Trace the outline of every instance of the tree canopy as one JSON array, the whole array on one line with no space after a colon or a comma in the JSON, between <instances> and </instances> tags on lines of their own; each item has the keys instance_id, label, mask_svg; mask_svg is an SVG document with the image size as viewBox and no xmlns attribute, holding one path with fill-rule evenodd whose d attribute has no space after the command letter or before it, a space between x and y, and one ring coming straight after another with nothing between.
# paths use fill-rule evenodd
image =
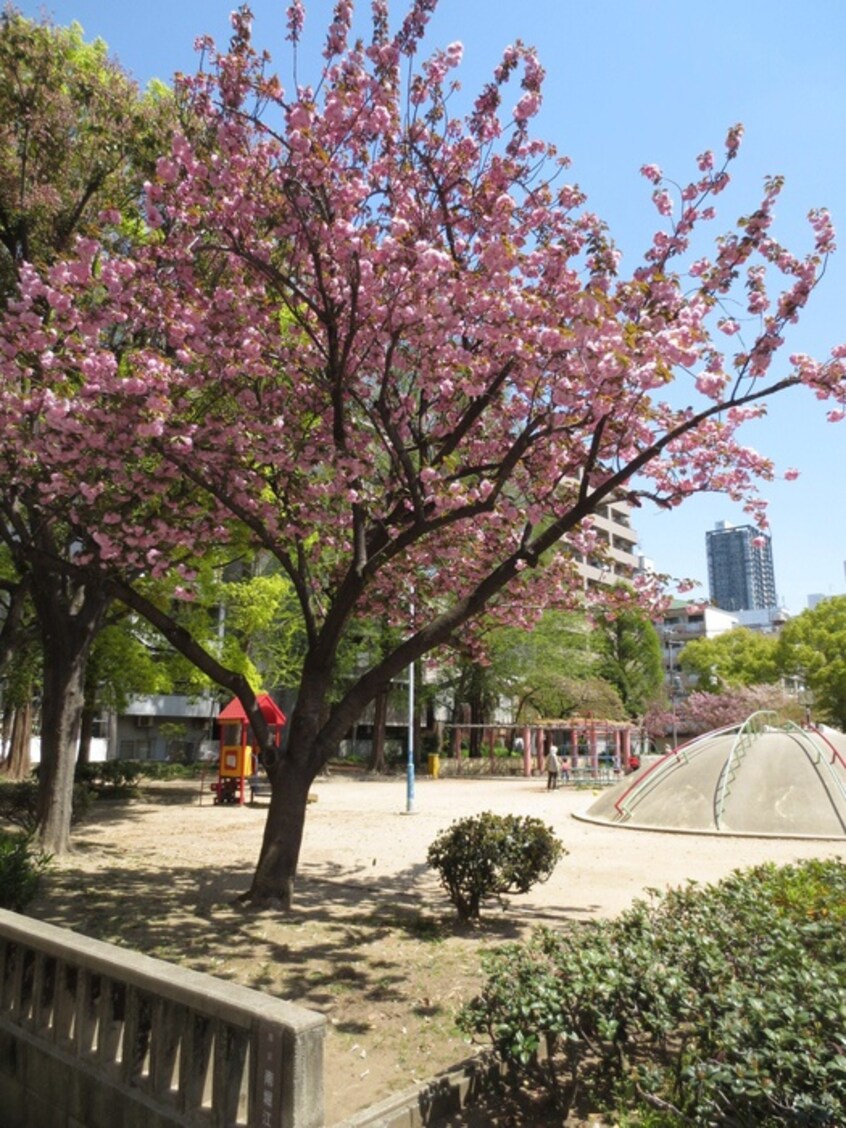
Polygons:
<instances>
[{"instance_id":1,"label":"tree canopy","mask_svg":"<svg viewBox=\"0 0 846 1128\"><path fill-rule=\"evenodd\" d=\"M660 638L653 624L644 613L626 610L617 615L599 621L593 637L599 659L596 672L616 689L630 718L642 717L650 705L663 688L664 682L663 658Z\"/></svg>"},{"instance_id":2,"label":"tree canopy","mask_svg":"<svg viewBox=\"0 0 846 1128\"><path fill-rule=\"evenodd\" d=\"M778 655L781 668L785 674L794 676L813 693L814 716L846 730L846 596L836 596L821 601L816 607L806 610L786 623L779 636Z\"/></svg>"},{"instance_id":3,"label":"tree canopy","mask_svg":"<svg viewBox=\"0 0 846 1128\"><path fill-rule=\"evenodd\" d=\"M703 733L741 723L756 712L771 712L777 714L783 722L789 721L798 724L804 721L804 708L795 695L788 692L780 685L764 684L724 687L718 692L695 691L683 700L678 708L677 721L685 733Z\"/></svg>"},{"instance_id":4,"label":"tree canopy","mask_svg":"<svg viewBox=\"0 0 846 1128\"><path fill-rule=\"evenodd\" d=\"M152 170L171 109L172 95L158 84L142 95L130 77L110 57L102 40L86 43L80 27L60 28L28 19L9 5L0 14L0 303L14 291L19 265L27 262L43 268L60 256L71 253L78 235L104 238L102 213L114 207L129 225L141 204L143 182Z\"/></svg>"},{"instance_id":5,"label":"tree canopy","mask_svg":"<svg viewBox=\"0 0 846 1128\"><path fill-rule=\"evenodd\" d=\"M734 688L776 683L780 675L777 637L745 628L735 628L712 638L695 639L685 644L678 657L679 666L688 674L695 675L698 689L713 693L722 685Z\"/></svg>"},{"instance_id":6,"label":"tree canopy","mask_svg":"<svg viewBox=\"0 0 846 1128\"><path fill-rule=\"evenodd\" d=\"M52 461L41 464L40 438L52 401L83 382L85 352L78 356L82 368L66 363L36 328L34 319L41 321L48 335L76 336L75 326L60 326L51 302L35 298L37 311L26 312L28 279L63 278L83 245L105 256L131 254L132 238L142 233L143 184L154 171L157 146L168 141L175 105L163 87L142 95L133 81L109 58L104 43L85 44L78 26L62 29L29 20L9 5L0 16L0 317L32 332L28 343L16 332L3 336L2 440L0 444L0 538L16 571L7 606L15 614L24 603L30 608L43 656L41 691L42 724L39 817L42 844L51 853L62 853L68 846L73 769L84 708L87 659L112 598L99 574L75 575L70 568L82 545L65 508L52 505L43 488L58 466ZM80 449L64 456L64 472L71 474ZM64 308L72 319L92 307L87 301L74 311ZM18 652L30 640L18 639Z\"/></svg>"},{"instance_id":7,"label":"tree canopy","mask_svg":"<svg viewBox=\"0 0 846 1128\"><path fill-rule=\"evenodd\" d=\"M396 31L377 2L371 42L350 42L352 4L338 4L327 36L322 83L288 91L252 42L249 11L235 12L233 42L225 55L204 44L210 67L181 86L193 125L160 159L144 196L149 237L132 247L84 238L68 261L45 268L23 263L19 293L0 327L3 376L1 447L29 454L6 472L10 487L37 492L39 504L62 516L77 537L73 569L108 575L112 590L131 601L131 576L182 567L184 597L192 597L197 547L245 534L279 564L296 594L306 647L286 754L264 749L274 790L252 898L291 900L309 784L359 714L396 673L461 632L469 644L481 612L527 626L547 607L583 609L586 596L578 559L603 552L592 517L611 500L674 507L701 490L729 493L763 521L757 482L772 477L772 464L742 443L741 424L764 413L767 398L799 384L833 403L831 418L844 414L844 346L823 362L799 355L775 363L834 246L828 213L811 212L812 250L799 256L779 244L771 231L781 180L771 177L750 213L704 252L742 135L730 128L722 159L702 151L693 178L677 189L653 164L643 168L660 225L642 261L626 272L605 226L567 175L567 162L531 129L542 98L543 70L533 49L512 45L464 120L445 107L461 53L457 44L414 62L435 0L414 0ZM330 690L342 643L360 620L376 612L403 628L397 643L360 670L337 701ZM647 580L587 595L625 610L653 597ZM748 347L733 351L735 301L758 328ZM303 10L292 5L289 35L297 43Z\"/></svg>"}]
</instances>

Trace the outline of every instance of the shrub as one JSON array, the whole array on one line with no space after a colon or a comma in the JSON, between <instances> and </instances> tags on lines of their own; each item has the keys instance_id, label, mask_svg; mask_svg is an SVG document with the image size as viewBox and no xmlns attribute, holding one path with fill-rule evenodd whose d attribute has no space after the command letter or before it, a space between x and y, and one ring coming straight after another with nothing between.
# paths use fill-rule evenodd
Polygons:
<instances>
[{"instance_id":1,"label":"shrub","mask_svg":"<svg viewBox=\"0 0 846 1128\"><path fill-rule=\"evenodd\" d=\"M50 862L50 857L34 847L31 836L23 834L0 832L0 907L20 913L36 894L40 881Z\"/></svg>"},{"instance_id":2,"label":"shrub","mask_svg":"<svg viewBox=\"0 0 846 1128\"><path fill-rule=\"evenodd\" d=\"M551 829L540 820L529 816L498 816L488 811L479 815L460 820L438 835L428 850L427 863L439 872L441 881L461 920L479 919L481 901L486 897L526 892L535 884L548 878L560 858L566 851Z\"/></svg>"},{"instance_id":3,"label":"shrub","mask_svg":"<svg viewBox=\"0 0 846 1128\"><path fill-rule=\"evenodd\" d=\"M119 793L131 792L135 790L138 780L146 774L146 764L127 760L109 760L105 761L77 764L75 770L75 781L84 784L98 792Z\"/></svg>"},{"instance_id":4,"label":"shrub","mask_svg":"<svg viewBox=\"0 0 846 1128\"><path fill-rule=\"evenodd\" d=\"M140 780L159 781L184 780L198 778L211 767L208 762L185 763L173 761L138 761L118 759L76 765L76 780L83 783L100 798L113 799L136 798L139 794Z\"/></svg>"},{"instance_id":5,"label":"shrub","mask_svg":"<svg viewBox=\"0 0 846 1128\"><path fill-rule=\"evenodd\" d=\"M0 819L20 828L27 835L32 835L38 826L38 785L35 779L0 783ZM89 809L92 799L92 793L89 787L82 783L75 783L73 790L71 822L75 824L82 820Z\"/></svg>"},{"instance_id":6,"label":"shrub","mask_svg":"<svg viewBox=\"0 0 846 1128\"><path fill-rule=\"evenodd\" d=\"M466 1030L489 1036L498 1055L512 1066L517 1080L533 1079L566 1109L580 1086L608 1111L627 1108L627 1124L653 1122L659 1108L667 1123L705 1126L754 1125L758 1128L833 1128L846 1122L846 982L843 977L842 934L846 902L846 864L815 861L780 868L768 865L733 874L718 885L702 888L694 884L636 904L618 918L558 932L538 931L527 944L500 949L486 960L487 979L482 994L463 1010L459 1021Z\"/></svg>"}]
</instances>

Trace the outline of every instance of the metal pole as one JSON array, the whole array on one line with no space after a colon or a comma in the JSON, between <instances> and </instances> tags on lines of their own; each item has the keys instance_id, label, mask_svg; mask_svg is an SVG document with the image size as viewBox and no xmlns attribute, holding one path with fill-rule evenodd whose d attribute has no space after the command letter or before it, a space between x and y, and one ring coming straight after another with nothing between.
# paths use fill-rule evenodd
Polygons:
<instances>
[{"instance_id":1,"label":"metal pole","mask_svg":"<svg viewBox=\"0 0 846 1128\"><path fill-rule=\"evenodd\" d=\"M414 697L415 685L414 662L412 661L409 666L408 720L408 740L406 812L411 814L414 810L415 786L414 745Z\"/></svg>"},{"instance_id":2,"label":"metal pole","mask_svg":"<svg viewBox=\"0 0 846 1128\"><path fill-rule=\"evenodd\" d=\"M672 717L672 736L673 750L677 747L678 742L677 731L676 690L676 685L674 665L674 640L668 640L670 664L670 682Z\"/></svg>"}]
</instances>

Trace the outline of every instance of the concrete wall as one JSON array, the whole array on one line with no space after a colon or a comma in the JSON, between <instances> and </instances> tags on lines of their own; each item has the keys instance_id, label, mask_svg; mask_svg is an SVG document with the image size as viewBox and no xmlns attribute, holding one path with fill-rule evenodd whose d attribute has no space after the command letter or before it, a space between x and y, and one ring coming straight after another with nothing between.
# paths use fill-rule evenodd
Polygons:
<instances>
[{"instance_id":1,"label":"concrete wall","mask_svg":"<svg viewBox=\"0 0 846 1128\"><path fill-rule=\"evenodd\" d=\"M4 1128L323 1128L323 1016L251 990L104 943L0 909L0 1121Z\"/></svg>"},{"instance_id":2,"label":"concrete wall","mask_svg":"<svg viewBox=\"0 0 846 1128\"><path fill-rule=\"evenodd\" d=\"M90 754L89 758L91 762L102 762L108 759L108 741L104 738L93 738L91 742ZM40 764L41 741L40 736L33 736L30 740L30 760L33 765Z\"/></svg>"}]
</instances>

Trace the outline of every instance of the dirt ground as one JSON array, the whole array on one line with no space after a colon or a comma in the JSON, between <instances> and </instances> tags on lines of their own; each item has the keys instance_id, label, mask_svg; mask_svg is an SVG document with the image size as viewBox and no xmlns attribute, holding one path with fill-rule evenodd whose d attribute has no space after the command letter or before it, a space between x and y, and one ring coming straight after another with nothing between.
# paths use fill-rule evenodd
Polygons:
<instances>
[{"instance_id":1,"label":"dirt ground","mask_svg":"<svg viewBox=\"0 0 846 1128\"><path fill-rule=\"evenodd\" d=\"M156 784L132 802L99 802L75 834L75 854L59 865L30 912L42 919L298 1002L327 1015L326 1070L327 1124L334 1124L354 1112L462 1061L477 1051L455 1027L455 1012L481 984L480 958L485 949L525 935L533 926L616 914L647 888L665 889L692 880L711 883L735 869L765 861L788 862L807 857L846 857L846 842L760 839L631 831L579 821L572 816L590 806L597 792L566 788L547 793L544 779L417 779L412 812L407 812L406 778L365 779L331 776L317 780L308 814L295 910L289 917L237 908L233 899L247 887L258 851L267 807L214 807L207 783ZM425 854L435 835L459 817L486 811L535 815L552 825L569 852L548 882L502 907L490 904L479 927L460 928Z\"/></svg>"}]
</instances>

